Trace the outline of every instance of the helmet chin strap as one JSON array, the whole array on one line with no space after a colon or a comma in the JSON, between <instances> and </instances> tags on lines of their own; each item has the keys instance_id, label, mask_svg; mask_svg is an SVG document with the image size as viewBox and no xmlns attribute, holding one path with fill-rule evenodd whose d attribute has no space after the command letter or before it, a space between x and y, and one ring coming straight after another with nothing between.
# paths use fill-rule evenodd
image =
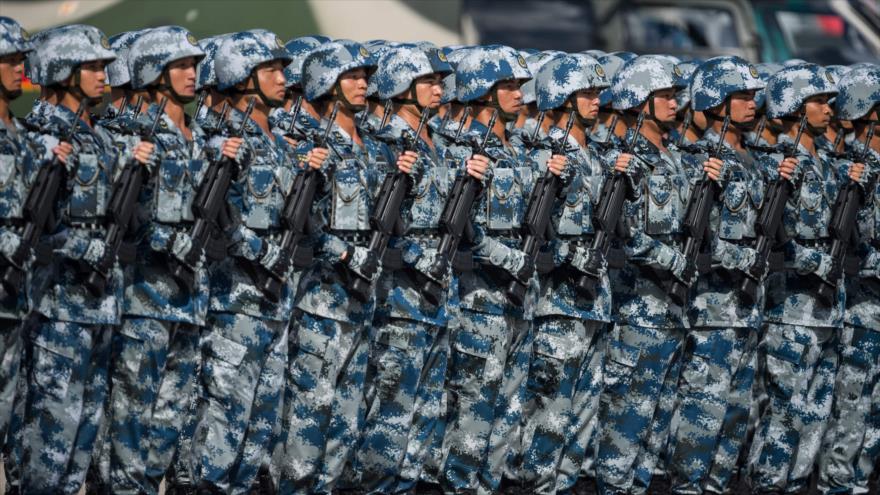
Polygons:
<instances>
[{"instance_id":1,"label":"helmet chin strap","mask_svg":"<svg viewBox=\"0 0 880 495\"><path fill-rule=\"evenodd\" d=\"M492 98L488 100L479 100L472 102L475 104L491 108L497 111L498 115L498 119L505 123L514 121L518 118L518 114L514 112L507 112L502 109L499 102L497 86L494 86L490 93Z\"/></svg>"},{"instance_id":2,"label":"helmet chin strap","mask_svg":"<svg viewBox=\"0 0 880 495\"><path fill-rule=\"evenodd\" d=\"M195 100L195 95L191 96L184 96L177 93L172 84L170 76L167 67L163 71L158 83L152 87L156 91L167 91L173 100L180 105L185 105ZM159 100L153 95L151 95L154 102Z\"/></svg>"},{"instance_id":3,"label":"helmet chin strap","mask_svg":"<svg viewBox=\"0 0 880 495\"><path fill-rule=\"evenodd\" d=\"M334 85L335 90L335 97L348 110L353 113L357 113L362 111L366 109L367 105L356 105L350 102L342 90L341 85L338 79Z\"/></svg>"},{"instance_id":4,"label":"helmet chin strap","mask_svg":"<svg viewBox=\"0 0 880 495\"><path fill-rule=\"evenodd\" d=\"M73 72L68 85L64 86L60 86L61 92L67 92L83 103L87 103L89 106L93 106L98 103L100 103L101 97L93 98L86 95L81 86L81 70L78 66Z\"/></svg>"},{"instance_id":5,"label":"helmet chin strap","mask_svg":"<svg viewBox=\"0 0 880 495\"><path fill-rule=\"evenodd\" d=\"M568 102L569 103L565 108L569 110L574 110L574 115L579 123L583 126L585 130L590 130L596 123L597 119L590 119L583 117L578 107L575 95L573 94L569 97Z\"/></svg>"},{"instance_id":6,"label":"helmet chin strap","mask_svg":"<svg viewBox=\"0 0 880 495\"><path fill-rule=\"evenodd\" d=\"M11 101L16 99L22 95L22 89L14 90L9 90L0 80L0 93L6 100Z\"/></svg>"},{"instance_id":7,"label":"helmet chin strap","mask_svg":"<svg viewBox=\"0 0 880 495\"><path fill-rule=\"evenodd\" d=\"M255 70L250 73L250 78L253 83L253 88L238 92L243 95L255 95L259 97L263 104L270 108L278 108L282 107L284 103L284 99L273 99L268 97L262 90Z\"/></svg>"}]
</instances>

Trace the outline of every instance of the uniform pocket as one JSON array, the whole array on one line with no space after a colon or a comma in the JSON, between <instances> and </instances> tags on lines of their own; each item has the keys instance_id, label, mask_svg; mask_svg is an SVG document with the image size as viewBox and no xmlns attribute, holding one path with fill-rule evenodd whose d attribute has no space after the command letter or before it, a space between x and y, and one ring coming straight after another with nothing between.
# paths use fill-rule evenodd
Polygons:
<instances>
[{"instance_id":1,"label":"uniform pocket","mask_svg":"<svg viewBox=\"0 0 880 495\"><path fill-rule=\"evenodd\" d=\"M611 341L608 346L608 353L605 366L604 381L605 391L615 395L624 396L627 394L630 387L634 371L639 359L640 351L637 347L631 346L619 341Z\"/></svg>"},{"instance_id":2,"label":"uniform pocket","mask_svg":"<svg viewBox=\"0 0 880 495\"><path fill-rule=\"evenodd\" d=\"M295 356L292 360L291 379L301 390L306 391L314 390L318 385L324 372L324 362L330 338L322 334L313 331L305 327L301 327L298 332L296 347L293 351Z\"/></svg>"},{"instance_id":3,"label":"uniform pocket","mask_svg":"<svg viewBox=\"0 0 880 495\"><path fill-rule=\"evenodd\" d=\"M579 235L583 234L584 215L583 211L584 205L589 203L589 187L585 185L582 177L579 175L574 178L567 191L561 215L558 224L557 233L561 235Z\"/></svg>"},{"instance_id":4,"label":"uniform pocket","mask_svg":"<svg viewBox=\"0 0 880 495\"><path fill-rule=\"evenodd\" d=\"M333 192L331 228L338 230L366 230L368 226L368 215L366 197L366 183L357 169L352 167L337 170L333 178Z\"/></svg>"},{"instance_id":5,"label":"uniform pocket","mask_svg":"<svg viewBox=\"0 0 880 495\"><path fill-rule=\"evenodd\" d=\"M514 224L515 206L512 198L516 185L514 169L506 168L495 169L489 188L487 200L487 211L488 225L490 229L499 230L507 230L513 228Z\"/></svg>"},{"instance_id":6,"label":"uniform pocket","mask_svg":"<svg viewBox=\"0 0 880 495\"><path fill-rule=\"evenodd\" d=\"M236 389L242 384L239 375L239 368L247 353L247 347L213 331L206 339L206 371L204 375L206 382L206 388L211 396L219 400L236 395Z\"/></svg>"},{"instance_id":7,"label":"uniform pocket","mask_svg":"<svg viewBox=\"0 0 880 495\"><path fill-rule=\"evenodd\" d=\"M682 198L686 197L688 185L682 178L671 176L658 176L654 175L647 178L648 192L646 202L646 232L651 235L677 234L680 230L681 217L683 212L683 203Z\"/></svg>"},{"instance_id":8,"label":"uniform pocket","mask_svg":"<svg viewBox=\"0 0 880 495\"><path fill-rule=\"evenodd\" d=\"M376 370L378 392L381 402L387 402L393 400L399 389L403 378L403 372L406 362L409 358L410 343L409 339L394 332L388 331L380 331L376 337L376 343L373 360Z\"/></svg>"},{"instance_id":9,"label":"uniform pocket","mask_svg":"<svg viewBox=\"0 0 880 495\"><path fill-rule=\"evenodd\" d=\"M527 384L529 391L548 399L554 399L560 392L570 345L566 339L553 335L540 333L536 336L533 346L533 352Z\"/></svg>"},{"instance_id":10,"label":"uniform pocket","mask_svg":"<svg viewBox=\"0 0 880 495\"><path fill-rule=\"evenodd\" d=\"M496 351L497 341L493 338L488 336L475 334L471 332L459 331L454 337L452 344L451 363L448 381L450 389L456 392L459 400L472 402L478 399L482 393L483 385L487 378L487 364Z\"/></svg>"},{"instance_id":11,"label":"uniform pocket","mask_svg":"<svg viewBox=\"0 0 880 495\"><path fill-rule=\"evenodd\" d=\"M74 356L64 348L40 341L33 341L33 360L31 380L41 393L53 402L64 401L67 395L74 362Z\"/></svg>"},{"instance_id":12,"label":"uniform pocket","mask_svg":"<svg viewBox=\"0 0 880 495\"><path fill-rule=\"evenodd\" d=\"M106 198L106 182L100 178L101 171L97 156L93 154L80 154L75 176L73 182L73 188L69 203L70 216L77 218L93 218L104 214Z\"/></svg>"},{"instance_id":13,"label":"uniform pocket","mask_svg":"<svg viewBox=\"0 0 880 495\"><path fill-rule=\"evenodd\" d=\"M247 227L254 229L266 229L275 225L277 220L277 207L273 200L273 193L275 185L275 176L271 167L267 166L251 166L248 171L247 186L245 223Z\"/></svg>"},{"instance_id":14,"label":"uniform pocket","mask_svg":"<svg viewBox=\"0 0 880 495\"><path fill-rule=\"evenodd\" d=\"M801 371L806 352L806 346L797 342L787 339L780 335L773 333L767 335L764 343L766 354L766 365L769 379L768 389L784 400L790 400L794 394L798 376Z\"/></svg>"}]
</instances>

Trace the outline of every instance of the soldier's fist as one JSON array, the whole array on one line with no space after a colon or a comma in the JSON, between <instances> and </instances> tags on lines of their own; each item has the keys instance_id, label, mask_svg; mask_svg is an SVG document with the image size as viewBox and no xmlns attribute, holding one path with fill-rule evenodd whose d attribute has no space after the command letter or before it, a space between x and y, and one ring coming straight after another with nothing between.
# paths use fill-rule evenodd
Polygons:
<instances>
[{"instance_id":1,"label":"soldier's fist","mask_svg":"<svg viewBox=\"0 0 880 495\"><path fill-rule=\"evenodd\" d=\"M406 174L412 173L413 168L418 158L418 153L411 151L405 151L398 156L397 164L398 170Z\"/></svg>"},{"instance_id":2,"label":"soldier's fist","mask_svg":"<svg viewBox=\"0 0 880 495\"><path fill-rule=\"evenodd\" d=\"M316 170L319 170L328 157L329 155L329 151L327 148L323 148L315 147L308 152L306 156L306 162L309 168Z\"/></svg>"},{"instance_id":3,"label":"soldier's fist","mask_svg":"<svg viewBox=\"0 0 880 495\"><path fill-rule=\"evenodd\" d=\"M798 162L797 158L793 157L787 157L779 163L778 170L779 174L784 178L790 180L794 175L797 168Z\"/></svg>"},{"instance_id":4,"label":"soldier's fist","mask_svg":"<svg viewBox=\"0 0 880 495\"><path fill-rule=\"evenodd\" d=\"M466 163L466 169L469 175L479 180L483 180L489 168L490 163L488 157L481 155L473 155Z\"/></svg>"},{"instance_id":5,"label":"soldier's fist","mask_svg":"<svg viewBox=\"0 0 880 495\"><path fill-rule=\"evenodd\" d=\"M556 176L560 176L565 169L567 164L567 160L566 156L562 155L554 155L547 161L547 168L552 174Z\"/></svg>"}]
</instances>

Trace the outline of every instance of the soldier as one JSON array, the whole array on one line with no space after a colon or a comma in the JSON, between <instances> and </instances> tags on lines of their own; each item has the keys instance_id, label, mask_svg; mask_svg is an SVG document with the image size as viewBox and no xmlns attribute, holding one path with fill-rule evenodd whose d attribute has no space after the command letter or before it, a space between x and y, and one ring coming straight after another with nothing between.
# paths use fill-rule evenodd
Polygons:
<instances>
[{"instance_id":1,"label":"soldier","mask_svg":"<svg viewBox=\"0 0 880 495\"><path fill-rule=\"evenodd\" d=\"M189 122L183 107L195 98L196 63L205 56L193 35L182 28L169 26L151 29L142 34L130 45L128 63L132 90L148 92L152 103L135 125L149 129L158 118L158 125L152 138L158 147L154 161L146 172L145 185L138 199L135 261L126 266L122 325L115 336L109 422L111 490L115 493L158 493L159 484L171 459L181 425L186 418L189 394L195 385L195 371L197 360L198 326L203 325L207 309L207 278L199 266L192 287L187 280L175 279L170 259L185 262L193 243L188 233L192 218L190 203L206 166L204 152L206 137L199 127ZM158 114L159 102L165 100L164 113Z\"/></svg>"},{"instance_id":2,"label":"soldier","mask_svg":"<svg viewBox=\"0 0 880 495\"><path fill-rule=\"evenodd\" d=\"M32 367L28 385L23 438L22 493L75 493L82 485L103 413L110 353L111 325L118 325L122 295L122 273L111 252L106 250L104 216L116 164L132 159L142 164L148 163L153 150L153 144L140 143L132 149L129 156L120 156L108 131L94 124L86 111L78 122L73 120L77 110L103 94L105 81L104 65L115 58L107 39L101 32L88 26L73 26L66 29L58 29L46 37L39 48L39 59L45 69L42 79L58 103L46 131L57 135L74 125L73 147L61 145L52 149L68 173L58 210L60 225L47 239L54 252L52 263L37 270L34 277L45 282L45 289L36 306L41 318L31 337L29 352ZM112 266L103 295L96 296L87 289L84 279L108 262ZM49 143L58 141L45 135L42 141ZM70 410L81 411L71 416Z\"/></svg>"},{"instance_id":3,"label":"soldier","mask_svg":"<svg viewBox=\"0 0 880 495\"><path fill-rule=\"evenodd\" d=\"M451 185L450 172L440 158L426 124L420 125L439 105L442 92L441 78L452 71L443 54L434 47L426 50L407 46L386 49L371 80L377 87L377 95L392 112L386 126L374 136L388 144L388 163L396 163L398 170L413 177L407 201L400 213L405 232L390 243L382 263L383 271L378 283L377 310L373 320L372 344L366 379L368 385L366 421L352 467L358 489L379 493L391 493L407 451L409 436L413 428L431 428L414 425L414 421L429 422L438 420L448 346L446 297L433 301L426 300L422 292L436 253L440 213ZM410 457L411 469L420 470L424 458Z\"/></svg>"},{"instance_id":4,"label":"soldier","mask_svg":"<svg viewBox=\"0 0 880 495\"><path fill-rule=\"evenodd\" d=\"M200 61L197 67L197 90L200 94L201 105L197 107L193 117L207 135L212 136L217 133L223 125L221 121L226 95L217 90L217 77L214 65L214 58L219 45L226 38L232 33L199 39L199 44L206 56Z\"/></svg>"},{"instance_id":5,"label":"soldier","mask_svg":"<svg viewBox=\"0 0 880 495\"><path fill-rule=\"evenodd\" d=\"M857 264L846 272L846 308L843 331L840 337L840 367L836 378L833 409L819 458L819 489L824 493L869 493L868 481L878 454L876 443L872 446L872 435L880 425L880 399L875 392L880 376L880 276L880 223L880 187L876 178L880 170L880 134L876 126L880 121L880 68L876 67L855 69L838 80L835 106L838 118L849 122L854 127L854 139L848 146L848 157L837 162L838 172L859 183L864 200L857 222L858 244L850 247L848 257L857 257Z\"/></svg>"},{"instance_id":6,"label":"soldier","mask_svg":"<svg viewBox=\"0 0 880 495\"><path fill-rule=\"evenodd\" d=\"M314 107L304 98L301 84L302 76L302 64L308 54L315 48L329 42L329 38L317 35L294 38L285 45L293 60L285 69L285 76L288 87L284 107L273 110L270 116L273 132L279 135L288 136L287 142L293 146L297 146L298 142L307 138L309 133L319 129L320 117ZM293 115L292 107L299 107L298 115ZM298 119L296 123L291 123L294 117Z\"/></svg>"},{"instance_id":7,"label":"soldier","mask_svg":"<svg viewBox=\"0 0 880 495\"><path fill-rule=\"evenodd\" d=\"M769 405L762 415L751 448L748 465L752 490L759 492L782 491L792 493L806 488L832 405L834 377L837 366L836 337L843 324L844 292L835 260L827 253L830 246L829 231L832 203L839 189L836 172L824 154L815 147L815 139L823 133L832 116L827 100L836 93L835 81L824 69L813 64L788 65L767 82L767 118L781 118L784 131L779 137L781 151L759 156L771 176L783 177L792 191L782 219L783 237L789 239L780 247L784 258L784 269L770 271L766 284L765 332L762 339L759 356L764 362Z\"/></svg>"},{"instance_id":8,"label":"soldier","mask_svg":"<svg viewBox=\"0 0 880 495\"><path fill-rule=\"evenodd\" d=\"M237 170L227 192L228 210L220 213L228 253L225 258L209 266L210 292L206 328L202 335L202 377L204 402L199 409L193 447L199 489L209 492L243 492L249 490L261 466L268 463L281 405L283 369L287 354L287 328L295 290L289 276L292 266L279 248L281 233L279 216L294 175L289 149L284 141L271 133L268 118L270 111L283 103L285 89L284 68L291 58L277 36L265 30L250 30L227 36L220 43L213 58L218 91L226 92L231 109L226 126L229 130L242 130L242 136L215 136L208 144L222 155L218 160L233 160ZM258 284L257 274L268 272L282 281L277 301L272 299ZM253 110L248 118L244 112L249 107Z\"/></svg>"},{"instance_id":9,"label":"soldier","mask_svg":"<svg viewBox=\"0 0 880 495\"><path fill-rule=\"evenodd\" d=\"M747 427L758 331L762 318L763 301L760 293L752 294L750 299L744 299L740 290L743 280L749 276L761 286L767 267L753 249L758 208L763 202L765 185L762 168L746 151L743 136L755 117L754 95L764 87L755 68L739 57L715 57L696 68L690 88L692 110L703 114L707 122L706 130L694 146L693 167L702 168L711 166L724 172L719 182L720 196L710 212L710 236L701 254L710 265L703 268L693 290L688 310L690 328L687 337L679 387L678 425L673 433L670 475L674 493L724 493L728 488Z\"/></svg>"},{"instance_id":10,"label":"soldier","mask_svg":"<svg viewBox=\"0 0 880 495\"><path fill-rule=\"evenodd\" d=\"M611 154L617 172L631 174L630 201L625 204L623 229L627 238L623 246L629 260L615 280L616 324L610 334L605 366L605 387L600 401L597 465L597 481L601 493L641 493L647 489L668 433L680 363L681 346L687 324L683 301L674 301L668 294L669 283L675 281L690 286L695 275L682 254L682 224L690 170L682 164L680 151L673 143L663 143L664 128L675 120L675 94L681 83L678 68L668 59L652 56L641 56L625 63L615 75L612 84L613 109L620 111L629 128L642 123L638 135L631 129L622 140L628 146Z\"/></svg>"},{"instance_id":11,"label":"soldier","mask_svg":"<svg viewBox=\"0 0 880 495\"><path fill-rule=\"evenodd\" d=\"M540 296L535 311L535 338L528 380L529 401L526 405L521 480L535 493L554 493L557 489L557 470L563 450L574 434L586 428L597 410L600 387L576 389L579 380L601 384L601 367L604 344L601 334L611 315L610 285L604 264L591 249L593 229L593 213L608 167L589 145L587 136L598 115L600 92L609 86L602 64L588 55L576 54L554 57L536 72L537 108L553 126L543 142L560 147L564 154L551 156L546 149L535 150L534 163L547 163L548 171L561 174L564 188L554 216L556 237L545 250L550 263L539 263ZM595 297L577 289L577 282L583 275L599 272ZM570 127L570 134L566 135L560 129ZM579 467L583 457L571 463ZM591 378L581 374L599 375Z\"/></svg>"},{"instance_id":12,"label":"soldier","mask_svg":"<svg viewBox=\"0 0 880 495\"><path fill-rule=\"evenodd\" d=\"M525 208L525 202L532 180L530 167L521 162L521 151L511 147L504 125L515 120L522 104L521 82L531 77L524 59L508 46L471 48L456 66L457 100L474 107L473 120L463 143L476 143L466 146L459 144L446 150L446 156L464 163L468 174L483 183L486 193L475 202L474 235L465 251L468 259L459 265L460 326L452 333L447 389L449 397L441 484L449 491L478 490L492 492L498 488L508 452L509 433L520 421L529 356L531 349L530 322L535 288L531 283L524 307L516 307L506 299L505 290L512 279L531 280L534 272L534 262L520 250L517 229ZM485 175L491 159L493 172L491 183ZM487 135L486 150L475 152Z\"/></svg>"},{"instance_id":13,"label":"soldier","mask_svg":"<svg viewBox=\"0 0 880 495\"><path fill-rule=\"evenodd\" d=\"M11 102L22 94L22 82L25 58L34 48L29 35L14 19L0 16L0 176L2 184L0 191L0 216L2 220L0 227L0 250L4 272L10 268L25 271L29 269L32 255L30 246L22 245L20 225L22 218L22 209L28 193L28 185L33 179L36 168L37 150L33 149L27 138L27 131L21 121L13 116L9 107ZM6 291L10 288L4 284L0 305L0 441L4 441L13 411L22 353L22 333L23 321L28 313L28 290L16 290L13 294ZM17 266L19 255L22 251L28 254L23 257L25 264Z\"/></svg>"},{"instance_id":14,"label":"soldier","mask_svg":"<svg viewBox=\"0 0 880 495\"><path fill-rule=\"evenodd\" d=\"M691 104L691 83L699 62L690 61L677 64L682 73L681 79L686 86L678 91L676 95L677 111L679 125L669 131L669 140L675 142L679 147L686 148L699 140L706 129L708 124L702 112L694 110Z\"/></svg>"},{"instance_id":15,"label":"soldier","mask_svg":"<svg viewBox=\"0 0 880 495\"><path fill-rule=\"evenodd\" d=\"M378 259L367 250L371 205L381 172L387 170L380 144L356 128L357 114L365 109L368 78L376 64L364 46L352 41L334 41L312 50L303 62L301 82L306 98L324 119L320 132L330 129L327 143L318 135L304 159L311 169L319 171L322 182L313 207L317 231L314 237L315 262L302 274L293 321L298 322L286 379L291 400L285 404L282 430L283 438L273 458L273 465L281 474L280 488L283 493L329 493L334 487L357 440L364 416L363 394L368 350L368 330L374 308L374 281L378 270ZM359 300L350 286L356 280L370 288ZM334 153L328 156L328 146Z\"/></svg>"},{"instance_id":16,"label":"soldier","mask_svg":"<svg viewBox=\"0 0 880 495\"><path fill-rule=\"evenodd\" d=\"M591 131L591 144L598 149L603 155L613 148L619 146L618 140L626 132L626 127L620 118L620 113L615 110L612 104L613 100L611 87L603 90L600 94L600 110L596 124ZM610 82L624 63L637 57L633 52L613 52L596 57L602 65L607 78Z\"/></svg>"}]
</instances>

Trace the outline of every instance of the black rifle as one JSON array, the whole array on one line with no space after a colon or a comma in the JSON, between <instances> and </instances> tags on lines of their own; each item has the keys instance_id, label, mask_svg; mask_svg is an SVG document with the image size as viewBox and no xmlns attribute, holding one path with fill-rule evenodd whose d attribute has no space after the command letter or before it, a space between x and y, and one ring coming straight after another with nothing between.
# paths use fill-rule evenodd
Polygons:
<instances>
[{"instance_id":1,"label":"black rifle","mask_svg":"<svg viewBox=\"0 0 880 495\"><path fill-rule=\"evenodd\" d=\"M443 287L436 280L446 280L446 275L458 248L459 243L468 229L474 202L482 189L481 181L471 176L465 171L455 179L451 192L444 206L439 222L439 230L443 233L438 247L437 256L429 270L428 275L434 280L428 280L422 290L422 294L435 293L442 293ZM473 155L483 154L492 134L498 113L495 109L487 125L487 130L481 141L473 150ZM462 119L462 127L466 115Z\"/></svg>"},{"instance_id":2,"label":"black rifle","mask_svg":"<svg viewBox=\"0 0 880 495\"><path fill-rule=\"evenodd\" d=\"M679 136L676 145L680 148L683 146L687 131L688 131L692 123L693 115L693 111L689 108L686 112L685 116Z\"/></svg>"},{"instance_id":3,"label":"black rifle","mask_svg":"<svg viewBox=\"0 0 880 495\"><path fill-rule=\"evenodd\" d=\"M755 227L757 236L755 245L756 259L752 269L746 271L746 276L741 285L741 292L746 304L754 304L757 300L758 289L768 265L773 247L784 237L782 222L784 211L793 189L792 183L783 177L779 177L768 188L766 199L759 213ZM800 119L798 130L793 144L785 152L785 158L797 156L800 141L807 124L806 111Z\"/></svg>"},{"instance_id":4,"label":"black rifle","mask_svg":"<svg viewBox=\"0 0 880 495\"><path fill-rule=\"evenodd\" d=\"M143 104L144 99L143 96L138 96L135 103L135 107L132 114L132 119L135 120L138 118L142 110Z\"/></svg>"},{"instance_id":5,"label":"black rifle","mask_svg":"<svg viewBox=\"0 0 880 495\"><path fill-rule=\"evenodd\" d=\"M106 232L104 253L101 259L92 266L85 282L85 286L93 296L98 297L104 294L108 278L123 245L124 238L128 232L138 204L138 199L145 176L145 166L132 158L125 166L118 179L114 182L105 219ZM167 102L167 98L163 98L159 104L157 114L151 125L141 136L143 142L152 142L157 128L163 116Z\"/></svg>"},{"instance_id":6,"label":"black rifle","mask_svg":"<svg viewBox=\"0 0 880 495\"><path fill-rule=\"evenodd\" d=\"M200 92L198 98L194 113L193 114L193 118L199 118L199 115L204 105L208 93L208 89Z\"/></svg>"},{"instance_id":7,"label":"black rifle","mask_svg":"<svg viewBox=\"0 0 880 495\"><path fill-rule=\"evenodd\" d=\"M182 262L172 257L172 274L178 282L190 288L194 287L196 266L207 247L215 230L221 228L220 222L221 210L226 207L226 197L229 186L238 169L238 165L230 158L223 156L209 166L192 202L191 208L195 220L190 233L192 245L188 253ZM243 135L253 110L257 98L251 98L244 113L240 126L232 137L239 137Z\"/></svg>"},{"instance_id":8,"label":"black rifle","mask_svg":"<svg viewBox=\"0 0 880 495\"><path fill-rule=\"evenodd\" d=\"M871 194L873 190L873 180L868 184L864 186L854 181L850 180L837 196L829 229L832 239L832 245L829 254L834 259L833 270L827 278L836 285L825 283L820 285L818 291L820 297L827 301L833 301L837 292L836 281L840 278L849 246L857 234L856 227L858 215L866 200L866 194ZM871 122L867 134L865 144L860 154L853 157L853 163L864 163L870 148L870 142L873 138L875 130L875 122Z\"/></svg>"},{"instance_id":9,"label":"black rifle","mask_svg":"<svg viewBox=\"0 0 880 495\"><path fill-rule=\"evenodd\" d=\"M283 230L282 238L279 247L280 253L279 260L273 267L267 268L257 263L253 263L252 276L265 297L273 303L279 301L291 262L300 267L311 265L310 252L299 243L308 235L308 226L312 204L321 181L321 173L308 167L307 169L297 174L287 196L279 219ZM337 115L339 105L337 101L330 115L326 127L314 143L316 147L325 147Z\"/></svg>"},{"instance_id":10,"label":"black rifle","mask_svg":"<svg viewBox=\"0 0 880 495\"><path fill-rule=\"evenodd\" d=\"M687 282L677 279L673 279L669 289L669 295L672 301L681 307L685 304L690 286L689 281L697 271L697 260L705 247L706 239L709 234L709 219L720 189L717 182L710 179L705 172L701 179L695 184L687 205L683 225L685 232L685 240L682 252L686 265L684 271ZM724 119L716 148L708 153L708 157L720 159L727 131L730 124L730 116L726 115Z\"/></svg>"},{"instance_id":11,"label":"black rifle","mask_svg":"<svg viewBox=\"0 0 880 495\"><path fill-rule=\"evenodd\" d=\"M540 251L553 236L552 217L563 183L559 177L548 170L535 184L529 199L527 209L522 223L521 230L522 239L521 250L533 260L537 259ZM531 274L523 274L524 280L516 277L509 283L506 293L509 301L516 306L522 306L528 287ZM564 155L569 134L575 119L576 110L572 110L561 138L552 144L552 155Z\"/></svg>"},{"instance_id":12,"label":"black rifle","mask_svg":"<svg viewBox=\"0 0 880 495\"><path fill-rule=\"evenodd\" d=\"M299 96L295 102L290 112L291 117L291 121L290 125L287 130L287 135L292 136L295 131L296 122L302 107L302 103L304 99L303 96Z\"/></svg>"},{"instance_id":13,"label":"black rifle","mask_svg":"<svg viewBox=\"0 0 880 495\"><path fill-rule=\"evenodd\" d=\"M755 147L759 146L762 135L766 125L766 115L761 115L761 116L754 130L754 138L751 143L749 147Z\"/></svg>"},{"instance_id":14,"label":"black rifle","mask_svg":"<svg viewBox=\"0 0 880 495\"><path fill-rule=\"evenodd\" d=\"M400 224L402 220L400 214L403 203L412 185L412 180L409 174L399 171L387 173L377 196L374 208L369 220L372 231L370 242L367 249L373 255L375 260L383 260L388 244L392 236L401 231ZM353 293L359 300L364 301L368 299L372 285L372 281L357 274L353 277L351 286ZM408 151L417 151L420 137L431 113L424 109L413 138L406 139L401 153ZM426 296L432 304L438 304L440 299L433 299L437 294Z\"/></svg>"},{"instance_id":15,"label":"black rifle","mask_svg":"<svg viewBox=\"0 0 880 495\"><path fill-rule=\"evenodd\" d=\"M616 172L604 182L600 195L600 199L593 216L594 234L590 249L595 261L590 267L585 267L584 272L578 279L576 283L576 289L592 300L597 297L601 274L601 261L607 259L611 246L611 242L620 219L629 190L628 180L626 174ZM641 111L636 122L631 140L627 145L627 154L633 154L646 114ZM613 126L609 131L609 135L613 130Z\"/></svg>"},{"instance_id":16,"label":"black rifle","mask_svg":"<svg viewBox=\"0 0 880 495\"><path fill-rule=\"evenodd\" d=\"M24 224L19 246L13 254L4 260L2 286L7 295L16 298L23 289L26 272L24 268L32 252L38 252L40 238L54 221L54 209L59 192L66 177L65 165L56 156L51 163L40 168L25 200L22 210L22 216ZM70 125L59 138L60 142L71 143L84 113L87 108L86 100L83 99Z\"/></svg>"}]
</instances>

